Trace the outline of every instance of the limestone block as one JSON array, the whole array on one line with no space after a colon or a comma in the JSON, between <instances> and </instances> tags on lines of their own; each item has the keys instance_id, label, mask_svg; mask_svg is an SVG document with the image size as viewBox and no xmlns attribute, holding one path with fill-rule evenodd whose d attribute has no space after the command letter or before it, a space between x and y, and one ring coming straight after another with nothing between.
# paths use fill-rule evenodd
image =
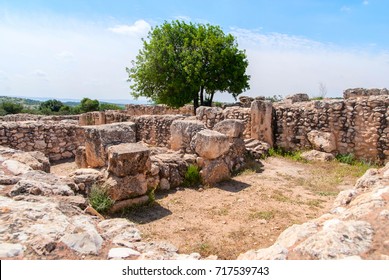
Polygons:
<instances>
[{"instance_id":1,"label":"limestone block","mask_svg":"<svg viewBox=\"0 0 389 280\"><path fill-rule=\"evenodd\" d=\"M135 124L131 122L125 122L123 123L119 123L109 124L97 126L91 126L85 127L85 151L86 155L87 165L91 167L102 167L106 165L107 155L106 148L112 145L116 145L122 143L136 143Z\"/></svg>"},{"instance_id":2,"label":"limestone block","mask_svg":"<svg viewBox=\"0 0 389 280\"><path fill-rule=\"evenodd\" d=\"M216 159L218 160L206 160L204 161L204 165L200 173L202 180L203 183L212 185L214 184L230 178L231 176L230 171L227 164L226 164L224 160L220 159Z\"/></svg>"},{"instance_id":3,"label":"limestone block","mask_svg":"<svg viewBox=\"0 0 389 280\"><path fill-rule=\"evenodd\" d=\"M34 152L16 153L11 157L11 159L16 160L31 167L32 169L37 170L41 170L45 172L50 172L50 163L48 158L41 152L37 151L32 151Z\"/></svg>"},{"instance_id":4,"label":"limestone block","mask_svg":"<svg viewBox=\"0 0 389 280\"><path fill-rule=\"evenodd\" d=\"M150 150L146 147L141 144L135 143L126 143L118 145L112 146L108 148L108 170L117 176L122 177L130 175L135 175L139 173L144 173L151 169L150 154Z\"/></svg>"},{"instance_id":5,"label":"limestone block","mask_svg":"<svg viewBox=\"0 0 389 280\"><path fill-rule=\"evenodd\" d=\"M108 179L105 181L105 185L108 194L113 200L118 201L127 199L143 195L147 192L148 188L148 183L145 174L139 174L134 176L118 177L114 175L110 175Z\"/></svg>"},{"instance_id":6,"label":"limestone block","mask_svg":"<svg viewBox=\"0 0 389 280\"><path fill-rule=\"evenodd\" d=\"M323 151L329 153L336 151L336 141L334 136L332 133L319 131L315 130L311 130L307 135L309 141L314 149L321 151Z\"/></svg>"},{"instance_id":7,"label":"limestone block","mask_svg":"<svg viewBox=\"0 0 389 280\"><path fill-rule=\"evenodd\" d=\"M268 143L272 148L274 144L273 127L273 107L271 102L265 101L255 100L251 105L251 138L259 140Z\"/></svg>"},{"instance_id":8,"label":"limestone block","mask_svg":"<svg viewBox=\"0 0 389 280\"><path fill-rule=\"evenodd\" d=\"M170 148L173 150L181 150L185 151L190 149L190 143L195 134L200 131L206 128L202 122L194 120L175 120L171 125L171 135Z\"/></svg>"},{"instance_id":9,"label":"limestone block","mask_svg":"<svg viewBox=\"0 0 389 280\"><path fill-rule=\"evenodd\" d=\"M292 103L301 102L309 101L309 97L308 94L304 93L296 93L298 94L289 95L285 97L285 101Z\"/></svg>"},{"instance_id":10,"label":"limestone block","mask_svg":"<svg viewBox=\"0 0 389 280\"><path fill-rule=\"evenodd\" d=\"M215 125L213 129L214 130L223 134L224 134L229 137L233 138L237 138L241 137L245 128L244 125L243 121L231 119L227 119L220 122Z\"/></svg>"},{"instance_id":11,"label":"limestone block","mask_svg":"<svg viewBox=\"0 0 389 280\"><path fill-rule=\"evenodd\" d=\"M206 129L201 131L196 134L194 141L194 145L196 153L202 157L208 159L215 159L225 154L229 151L230 147L229 140L227 136L216 131Z\"/></svg>"},{"instance_id":12,"label":"limestone block","mask_svg":"<svg viewBox=\"0 0 389 280\"><path fill-rule=\"evenodd\" d=\"M82 168L87 168L88 166L86 155L86 150L84 146L79 146L81 147L78 147L75 153L75 162L77 166L77 167Z\"/></svg>"},{"instance_id":13,"label":"limestone block","mask_svg":"<svg viewBox=\"0 0 389 280\"><path fill-rule=\"evenodd\" d=\"M314 150L310 150L312 151L303 152L301 155L302 158L309 161L330 161L335 159L334 155L330 153L322 152Z\"/></svg>"}]
</instances>

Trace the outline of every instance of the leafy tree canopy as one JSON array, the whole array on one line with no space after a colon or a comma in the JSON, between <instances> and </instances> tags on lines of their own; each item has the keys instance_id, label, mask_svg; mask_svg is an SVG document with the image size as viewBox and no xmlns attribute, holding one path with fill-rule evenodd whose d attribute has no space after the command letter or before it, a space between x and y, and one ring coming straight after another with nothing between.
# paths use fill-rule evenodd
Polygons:
<instances>
[{"instance_id":1,"label":"leafy tree canopy","mask_svg":"<svg viewBox=\"0 0 389 280\"><path fill-rule=\"evenodd\" d=\"M99 106L100 104L98 100L93 100L89 98L83 98L81 101L80 108L81 112L86 112L97 111L99 110Z\"/></svg>"},{"instance_id":2,"label":"leafy tree canopy","mask_svg":"<svg viewBox=\"0 0 389 280\"><path fill-rule=\"evenodd\" d=\"M181 21L173 21L154 28L149 32L148 40L143 40L143 47L134 61L131 68L127 68L133 96L137 98L141 96L149 98L153 101L175 107L180 107L192 101L196 109L200 105L211 106L215 92L219 91L231 93L235 99L241 93L249 88L248 82L251 77L245 74L248 63L245 52L239 49L234 37L230 34L226 35L218 26L188 23Z\"/></svg>"},{"instance_id":3,"label":"leafy tree canopy","mask_svg":"<svg viewBox=\"0 0 389 280\"><path fill-rule=\"evenodd\" d=\"M43 111L47 110L53 112L59 112L60 110L64 105L61 101L55 99L51 99L41 103L39 107L39 110Z\"/></svg>"}]
</instances>

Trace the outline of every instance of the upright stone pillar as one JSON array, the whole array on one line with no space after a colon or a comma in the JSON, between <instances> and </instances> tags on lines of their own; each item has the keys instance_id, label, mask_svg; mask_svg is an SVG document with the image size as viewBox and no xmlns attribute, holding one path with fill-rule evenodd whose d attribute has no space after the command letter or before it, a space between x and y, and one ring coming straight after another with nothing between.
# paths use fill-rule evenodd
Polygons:
<instances>
[{"instance_id":1,"label":"upright stone pillar","mask_svg":"<svg viewBox=\"0 0 389 280\"><path fill-rule=\"evenodd\" d=\"M256 100L251 103L251 138L259 140L267 143L273 147L274 143L274 139L272 123L273 115L273 107L271 102L259 100Z\"/></svg>"}]
</instances>

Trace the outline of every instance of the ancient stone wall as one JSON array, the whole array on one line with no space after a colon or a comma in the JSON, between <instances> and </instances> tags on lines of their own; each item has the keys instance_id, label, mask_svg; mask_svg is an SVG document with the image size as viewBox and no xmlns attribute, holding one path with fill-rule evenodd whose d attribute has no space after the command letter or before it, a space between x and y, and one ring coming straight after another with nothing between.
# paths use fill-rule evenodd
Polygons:
<instances>
[{"instance_id":1,"label":"ancient stone wall","mask_svg":"<svg viewBox=\"0 0 389 280\"><path fill-rule=\"evenodd\" d=\"M244 121L245 126L243 134L244 138L251 138L251 108L244 108L236 106L232 107L228 107L224 109L217 107L202 107L197 108L196 114L196 118L201 121L205 124L207 128L212 129L218 123L223 120L228 119L235 119Z\"/></svg>"},{"instance_id":2,"label":"ancient stone wall","mask_svg":"<svg viewBox=\"0 0 389 280\"><path fill-rule=\"evenodd\" d=\"M163 105L139 105L129 104L127 105L126 106L125 113L128 115L132 116L149 115L172 115L176 114L187 115L193 115L193 106L191 105L187 105L180 108L173 108Z\"/></svg>"},{"instance_id":3,"label":"ancient stone wall","mask_svg":"<svg viewBox=\"0 0 389 280\"><path fill-rule=\"evenodd\" d=\"M65 122L57 122L49 121L45 122L39 121L27 121L23 122L0 122L0 145L6 146L26 151L41 151L51 160L59 160L74 157L77 147L80 146L84 138L84 129L76 124Z\"/></svg>"},{"instance_id":4,"label":"ancient stone wall","mask_svg":"<svg viewBox=\"0 0 389 280\"><path fill-rule=\"evenodd\" d=\"M130 117L130 120L136 124L136 141L142 141L148 144L153 146L166 147L170 147L170 127L173 121L185 118L181 115L147 115L143 116Z\"/></svg>"},{"instance_id":5,"label":"ancient stone wall","mask_svg":"<svg viewBox=\"0 0 389 280\"><path fill-rule=\"evenodd\" d=\"M63 120L76 121L79 119L79 115L51 115L49 116L43 115L23 114L12 114L10 115L0 116L0 121L10 122L25 121L61 121Z\"/></svg>"},{"instance_id":6,"label":"ancient stone wall","mask_svg":"<svg viewBox=\"0 0 389 280\"><path fill-rule=\"evenodd\" d=\"M106 110L108 111L103 111L99 112L99 111L85 113L80 115L79 118L79 125L83 126L90 125L98 125L115 123L120 122L126 122L129 120L130 116L123 112L114 110Z\"/></svg>"},{"instance_id":7,"label":"ancient stone wall","mask_svg":"<svg viewBox=\"0 0 389 280\"><path fill-rule=\"evenodd\" d=\"M389 99L386 95L380 96L368 96L356 99L311 101L288 104L279 103L274 105L276 115L274 124L275 140L275 145L290 150L299 150L312 148L312 144L308 138L308 134L312 131L326 132L330 133L334 140L335 144L335 152L343 154L352 153L357 157L369 160L384 161L389 155L389 129L388 125L389 117L388 111Z\"/></svg>"}]
</instances>

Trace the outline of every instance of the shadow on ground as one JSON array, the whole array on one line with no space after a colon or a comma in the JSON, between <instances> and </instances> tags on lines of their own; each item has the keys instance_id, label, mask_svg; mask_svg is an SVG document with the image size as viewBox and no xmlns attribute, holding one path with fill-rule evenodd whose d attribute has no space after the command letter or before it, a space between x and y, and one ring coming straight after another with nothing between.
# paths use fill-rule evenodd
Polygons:
<instances>
[{"instance_id":1,"label":"shadow on ground","mask_svg":"<svg viewBox=\"0 0 389 280\"><path fill-rule=\"evenodd\" d=\"M163 218L172 214L173 213L169 210L163 207L159 204L159 203L155 202L151 205L143 206L134 208L127 211L119 215L118 216L122 218L125 218L135 223L141 224L145 224L150 223Z\"/></svg>"}]
</instances>

